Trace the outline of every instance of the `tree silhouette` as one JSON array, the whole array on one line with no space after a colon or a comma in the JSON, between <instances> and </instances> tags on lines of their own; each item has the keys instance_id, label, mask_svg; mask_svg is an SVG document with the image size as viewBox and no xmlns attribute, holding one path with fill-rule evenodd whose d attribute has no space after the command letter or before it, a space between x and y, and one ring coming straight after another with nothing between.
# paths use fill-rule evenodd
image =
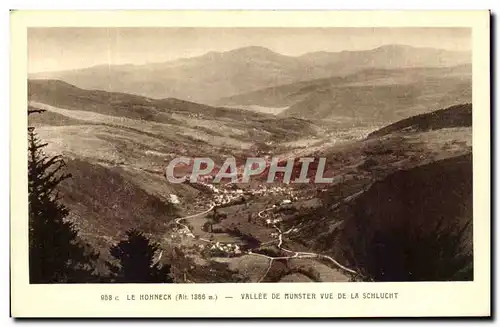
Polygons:
<instances>
[{"instance_id":1,"label":"tree silhouette","mask_svg":"<svg viewBox=\"0 0 500 327\"><path fill-rule=\"evenodd\" d=\"M42 150L48 143L42 143L34 131L34 127L28 127L28 181L29 203L29 265L30 283L73 283L94 281L95 276L91 273L95 270L94 262L99 255L80 244L76 231L72 223L66 220L69 213L68 209L59 202L60 198L57 189L58 185L71 176L61 172L65 165L61 156L48 157ZM43 111L37 110L28 110L29 114Z\"/></svg>"},{"instance_id":2,"label":"tree silhouette","mask_svg":"<svg viewBox=\"0 0 500 327\"><path fill-rule=\"evenodd\" d=\"M108 265L114 282L123 283L173 283L170 273L170 265L160 266L159 262L154 263L154 255L159 249L159 245L149 239L140 232L134 229L132 229L126 232L127 238L121 241L110 249L111 256L118 260L119 265L109 263Z\"/></svg>"}]
</instances>

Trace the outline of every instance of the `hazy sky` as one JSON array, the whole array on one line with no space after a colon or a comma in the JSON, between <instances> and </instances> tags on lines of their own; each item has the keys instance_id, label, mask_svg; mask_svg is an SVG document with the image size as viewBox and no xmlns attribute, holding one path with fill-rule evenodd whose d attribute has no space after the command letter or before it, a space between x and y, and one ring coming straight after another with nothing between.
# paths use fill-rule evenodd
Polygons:
<instances>
[{"instance_id":1,"label":"hazy sky","mask_svg":"<svg viewBox=\"0 0 500 327\"><path fill-rule=\"evenodd\" d=\"M402 44L420 47L430 47L454 50L471 50L471 40L470 29L458 28L29 28L28 33L28 68L30 73L36 72L62 70L86 67L105 63L121 64L128 63L137 64L166 61L184 57L198 56L210 51L225 51L246 46L263 46L282 54L294 56L315 51L365 50L388 44Z\"/></svg>"}]
</instances>

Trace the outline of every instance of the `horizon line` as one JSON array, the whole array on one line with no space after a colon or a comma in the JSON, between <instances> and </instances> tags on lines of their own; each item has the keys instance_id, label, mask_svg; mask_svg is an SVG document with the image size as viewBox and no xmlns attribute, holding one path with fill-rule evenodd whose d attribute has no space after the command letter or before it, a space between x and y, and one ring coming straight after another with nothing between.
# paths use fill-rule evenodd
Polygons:
<instances>
[{"instance_id":1,"label":"horizon line","mask_svg":"<svg viewBox=\"0 0 500 327\"><path fill-rule=\"evenodd\" d=\"M322 53L337 54L347 52L362 52L371 51L391 46L406 47L416 49L431 49L459 53L469 53L473 50L450 50L442 48L428 47L421 47L397 43L390 43L379 46L362 50L352 50L330 51L325 51L319 50L306 52L299 55L289 55L278 52L267 47L258 45L252 45L235 48L224 51L208 51L202 54L193 56L183 57L162 61L154 61L136 64L134 63L125 63L113 64L110 66L141 66L159 64L163 64L177 61L194 59L202 57L212 53L217 54L223 54L250 48L261 48L281 56L292 58L297 58L316 53ZM95 68L103 66L109 66L109 64L103 63L94 65L75 68L71 69L53 70L30 72L27 75L34 74L51 73L67 71L73 71L85 69Z\"/></svg>"}]
</instances>

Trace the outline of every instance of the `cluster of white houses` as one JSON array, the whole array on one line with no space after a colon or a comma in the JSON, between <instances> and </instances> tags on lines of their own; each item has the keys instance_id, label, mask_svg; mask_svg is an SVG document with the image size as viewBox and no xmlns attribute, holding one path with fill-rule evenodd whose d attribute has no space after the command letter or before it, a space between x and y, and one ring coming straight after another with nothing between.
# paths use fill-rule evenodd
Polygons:
<instances>
[{"instance_id":1,"label":"cluster of white houses","mask_svg":"<svg viewBox=\"0 0 500 327\"><path fill-rule=\"evenodd\" d=\"M213 250L218 250L231 254L238 255L242 253L240 247L237 245L239 244L223 243L217 242L211 246L210 249Z\"/></svg>"},{"instance_id":2,"label":"cluster of white houses","mask_svg":"<svg viewBox=\"0 0 500 327\"><path fill-rule=\"evenodd\" d=\"M175 233L177 233L181 235L184 235L188 237L195 238L195 236L189 229L185 228L174 228L173 231Z\"/></svg>"},{"instance_id":3,"label":"cluster of white houses","mask_svg":"<svg viewBox=\"0 0 500 327\"><path fill-rule=\"evenodd\" d=\"M280 218L267 218L266 221L267 224L270 225L274 225L282 221L282 219Z\"/></svg>"},{"instance_id":4,"label":"cluster of white houses","mask_svg":"<svg viewBox=\"0 0 500 327\"><path fill-rule=\"evenodd\" d=\"M231 203L233 201L240 199L244 192L240 189L237 190L233 191L224 190L222 193L214 195L213 200L214 198L215 205L222 205Z\"/></svg>"},{"instance_id":5,"label":"cluster of white houses","mask_svg":"<svg viewBox=\"0 0 500 327\"><path fill-rule=\"evenodd\" d=\"M286 193L288 194L290 192L288 188L280 186L277 186L269 187L265 185L259 185L259 187L255 190L250 191L251 194L256 195L278 194L282 194Z\"/></svg>"},{"instance_id":6,"label":"cluster of white houses","mask_svg":"<svg viewBox=\"0 0 500 327\"><path fill-rule=\"evenodd\" d=\"M220 205L228 204L235 200L239 199L244 194L243 190L239 189L231 189L225 188L221 189L216 187L214 184L206 183L203 181L198 181L198 184L202 185L210 190L214 194L213 199L213 205L219 206Z\"/></svg>"}]
</instances>

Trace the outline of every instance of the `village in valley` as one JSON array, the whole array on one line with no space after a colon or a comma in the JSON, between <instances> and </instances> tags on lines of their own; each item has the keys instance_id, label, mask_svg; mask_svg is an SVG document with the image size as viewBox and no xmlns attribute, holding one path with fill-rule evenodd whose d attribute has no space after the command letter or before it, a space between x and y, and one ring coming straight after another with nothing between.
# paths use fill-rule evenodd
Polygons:
<instances>
[{"instance_id":1,"label":"village in valley","mask_svg":"<svg viewBox=\"0 0 500 327\"><path fill-rule=\"evenodd\" d=\"M61 175L69 174L58 186L63 217L74 225L73 237L89 253L96 251L95 275L105 281L126 280L107 263L131 266L115 247L142 237L152 243L148 263L152 278L163 277L177 283L400 281L472 280L472 68L470 51L435 48L446 39L470 47L470 35L457 31L457 38L441 34L441 29L395 30L401 37L391 41L386 30L367 29L367 36L349 37L355 48L330 40L339 36L338 30L304 29L303 42L290 42L290 47L313 42L296 55L278 52L274 46L287 47L282 28L256 32L251 28L231 29L227 47L217 49L212 41L222 39L226 30L188 28L182 42L173 42L184 29L158 28L159 37L149 37L146 30L83 29L79 31L99 50L129 39L131 47L112 54L114 59L137 55L137 44L144 45L144 51L158 52L158 62L141 62L153 58L130 58L120 64L105 56L86 67L58 67L63 60L103 54L97 50L82 54L73 32L55 33L55 29L32 28L30 32L38 63L46 63L50 58L54 65L29 74L27 84L29 136L33 153L38 139L49 159L61 161ZM163 62L162 44L179 54ZM46 240L42 232L39 245L29 249L35 254ZM449 252L444 254L434 251L438 243ZM424 43L439 34L433 47ZM289 35L297 39L301 29L294 29ZM54 245L55 253L71 253ZM325 49L323 44L335 45L336 49ZM269 36L269 45L258 44ZM140 282L150 282L149 273ZM325 42L316 42L308 33ZM33 182L39 178L34 168ZM431 261L435 270L426 268Z\"/></svg>"},{"instance_id":2,"label":"village in valley","mask_svg":"<svg viewBox=\"0 0 500 327\"><path fill-rule=\"evenodd\" d=\"M241 239L236 243L217 241L215 237L207 238L196 236L186 223L190 224L193 219L202 219L207 220L201 229L207 230L207 221L214 220L209 232L214 232L214 225L220 222L220 218L213 219L214 216L223 216L221 218L229 221L233 218L221 213L227 207L242 205L248 208L249 202L258 198L262 199L271 198L282 199L278 200L268 208L254 214L251 221L272 227L281 222L281 218L272 217L271 211L282 206L290 205L298 198L295 190L289 187L270 184L259 184L259 187L255 189L246 189L240 188L240 185L233 183L223 183L215 185L200 179L197 183L199 187L203 187L209 190L211 195L211 200L207 202L207 206L211 209L203 215L195 215L188 217L176 219L177 226L173 231L181 235L197 240L201 242L198 246L200 250L208 249L220 256L235 256L243 254ZM277 239L279 235L275 232L271 232L270 237ZM172 194L171 198L179 199ZM215 231L220 233L219 229L215 228Z\"/></svg>"}]
</instances>

